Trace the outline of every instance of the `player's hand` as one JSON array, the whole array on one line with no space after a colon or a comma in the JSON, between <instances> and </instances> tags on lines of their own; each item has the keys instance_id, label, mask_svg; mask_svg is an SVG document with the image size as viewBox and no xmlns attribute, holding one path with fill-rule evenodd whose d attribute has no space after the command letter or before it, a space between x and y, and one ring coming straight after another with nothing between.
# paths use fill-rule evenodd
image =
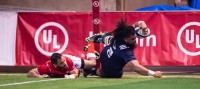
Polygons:
<instances>
[{"instance_id":1,"label":"player's hand","mask_svg":"<svg viewBox=\"0 0 200 89\"><path fill-rule=\"evenodd\" d=\"M138 26L141 30L142 28L143 34L147 34L148 32L148 28L145 22L144 21L140 21L138 22Z\"/></svg>"},{"instance_id":2,"label":"player's hand","mask_svg":"<svg viewBox=\"0 0 200 89\"><path fill-rule=\"evenodd\" d=\"M42 78L49 78L51 77L46 74L44 74L43 76L42 74Z\"/></svg>"},{"instance_id":3,"label":"player's hand","mask_svg":"<svg viewBox=\"0 0 200 89\"><path fill-rule=\"evenodd\" d=\"M143 21L139 21L138 23L138 27L142 29L148 28L147 27L147 26L145 22Z\"/></svg>"},{"instance_id":4,"label":"player's hand","mask_svg":"<svg viewBox=\"0 0 200 89\"><path fill-rule=\"evenodd\" d=\"M160 71L155 71L154 77L157 78L161 78L163 73Z\"/></svg>"},{"instance_id":5,"label":"player's hand","mask_svg":"<svg viewBox=\"0 0 200 89\"><path fill-rule=\"evenodd\" d=\"M136 34L138 38L144 38L149 36L150 34L150 29L149 29L144 21L138 21L136 24L132 25L135 29L136 30Z\"/></svg>"}]
</instances>

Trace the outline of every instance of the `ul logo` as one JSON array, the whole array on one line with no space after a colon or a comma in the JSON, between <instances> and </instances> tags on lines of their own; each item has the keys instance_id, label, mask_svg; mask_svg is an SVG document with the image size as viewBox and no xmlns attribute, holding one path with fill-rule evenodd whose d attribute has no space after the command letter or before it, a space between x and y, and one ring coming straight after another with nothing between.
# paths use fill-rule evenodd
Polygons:
<instances>
[{"instance_id":1,"label":"ul logo","mask_svg":"<svg viewBox=\"0 0 200 89\"><path fill-rule=\"evenodd\" d=\"M96 25L100 23L100 20L97 18L96 17L93 21L94 24Z\"/></svg>"},{"instance_id":2,"label":"ul logo","mask_svg":"<svg viewBox=\"0 0 200 89\"><path fill-rule=\"evenodd\" d=\"M37 30L35 34L35 35L34 39L36 47L39 51L40 52L45 55L50 56L53 52L46 51L43 47L42 49L43 46L41 47L40 43L41 41L40 39L42 39L42 41L44 44L45 45L47 45L52 44L52 46L49 46L53 48L47 48L50 49L56 49L58 50L54 52L62 53L66 48L68 44L68 34L66 30L61 24L54 22L48 22L46 23L41 25ZM62 48L61 45L58 44L58 40L61 40L59 39L58 38L59 35L57 34L52 34L53 30L58 30L56 29L54 29L52 28L55 27L53 28L57 28L62 31L62 32L64 36L64 40L62 41L63 43ZM52 27L51 29L44 29L48 27Z\"/></svg>"},{"instance_id":3,"label":"ul logo","mask_svg":"<svg viewBox=\"0 0 200 89\"><path fill-rule=\"evenodd\" d=\"M94 7L99 7L100 3L99 5L99 1L94 1L93 4Z\"/></svg>"},{"instance_id":4,"label":"ul logo","mask_svg":"<svg viewBox=\"0 0 200 89\"><path fill-rule=\"evenodd\" d=\"M177 38L178 45L181 50L182 51L187 54L192 56L196 56L200 54L200 51L196 51L196 49L199 48L200 48L200 45L199 34L195 34L195 33L199 33L200 31L200 23L198 22L191 22L187 23L183 26L181 28L178 33ZM182 43L183 42L184 42L189 45L188 48L192 49L192 48L193 46L195 50L195 52L193 49L193 51L185 48L184 47ZM184 38L181 36L185 36L184 40L181 40ZM194 46L190 45L193 44L194 44ZM196 30L195 28L196 26Z\"/></svg>"}]
</instances>

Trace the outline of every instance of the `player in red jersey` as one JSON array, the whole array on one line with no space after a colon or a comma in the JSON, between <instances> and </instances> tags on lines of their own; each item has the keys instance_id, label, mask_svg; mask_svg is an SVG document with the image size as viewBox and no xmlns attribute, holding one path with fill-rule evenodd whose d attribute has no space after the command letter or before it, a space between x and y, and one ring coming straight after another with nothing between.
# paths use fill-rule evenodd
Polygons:
<instances>
[{"instance_id":1,"label":"player in red jersey","mask_svg":"<svg viewBox=\"0 0 200 89\"><path fill-rule=\"evenodd\" d=\"M93 46L89 46L89 48L87 49L92 50L87 52L86 57L87 60L83 60L83 59L77 57L67 56L63 55L59 53L53 53L51 56L50 60L36 68L33 69L28 72L27 77L42 78L46 77L57 78L77 78L79 75L79 69L88 68L93 68L96 64L96 56L93 51L94 49L94 47Z\"/></svg>"}]
</instances>

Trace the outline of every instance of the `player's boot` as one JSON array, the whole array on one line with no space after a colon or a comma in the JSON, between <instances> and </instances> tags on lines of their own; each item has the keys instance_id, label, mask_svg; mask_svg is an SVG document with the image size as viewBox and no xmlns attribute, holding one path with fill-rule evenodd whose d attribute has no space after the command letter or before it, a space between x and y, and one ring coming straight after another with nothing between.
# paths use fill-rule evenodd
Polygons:
<instances>
[{"instance_id":1,"label":"player's boot","mask_svg":"<svg viewBox=\"0 0 200 89\"><path fill-rule=\"evenodd\" d=\"M97 71L96 68L91 68L93 69L83 69L83 75L84 77L93 76L97 76L96 71Z\"/></svg>"},{"instance_id":2,"label":"player's boot","mask_svg":"<svg viewBox=\"0 0 200 89\"><path fill-rule=\"evenodd\" d=\"M91 74L91 69L83 69L83 76L86 77Z\"/></svg>"},{"instance_id":3,"label":"player's boot","mask_svg":"<svg viewBox=\"0 0 200 89\"><path fill-rule=\"evenodd\" d=\"M93 36L89 37L86 38L86 43L90 43L88 42L93 41L95 43L104 43L105 37L111 35L111 33L107 32L106 33L102 33L94 34Z\"/></svg>"},{"instance_id":4,"label":"player's boot","mask_svg":"<svg viewBox=\"0 0 200 89\"><path fill-rule=\"evenodd\" d=\"M93 49L94 51L95 56L96 54L96 59L99 59L100 55L97 51ZM86 52L88 52L88 49L89 45L88 47L89 43L87 46L85 46L83 50Z\"/></svg>"}]
</instances>

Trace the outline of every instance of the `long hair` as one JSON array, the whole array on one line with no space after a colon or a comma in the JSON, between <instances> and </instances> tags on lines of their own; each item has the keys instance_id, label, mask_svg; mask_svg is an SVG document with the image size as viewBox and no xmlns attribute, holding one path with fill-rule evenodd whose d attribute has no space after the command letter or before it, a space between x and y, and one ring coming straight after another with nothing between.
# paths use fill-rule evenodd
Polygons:
<instances>
[{"instance_id":1,"label":"long hair","mask_svg":"<svg viewBox=\"0 0 200 89\"><path fill-rule=\"evenodd\" d=\"M117 28L112 32L114 36L112 43L115 41L119 41L124 42L124 38L129 37L131 36L129 35L134 35L135 33L135 28L132 26L128 26L126 22L126 20L121 20L119 23L118 21Z\"/></svg>"}]
</instances>

